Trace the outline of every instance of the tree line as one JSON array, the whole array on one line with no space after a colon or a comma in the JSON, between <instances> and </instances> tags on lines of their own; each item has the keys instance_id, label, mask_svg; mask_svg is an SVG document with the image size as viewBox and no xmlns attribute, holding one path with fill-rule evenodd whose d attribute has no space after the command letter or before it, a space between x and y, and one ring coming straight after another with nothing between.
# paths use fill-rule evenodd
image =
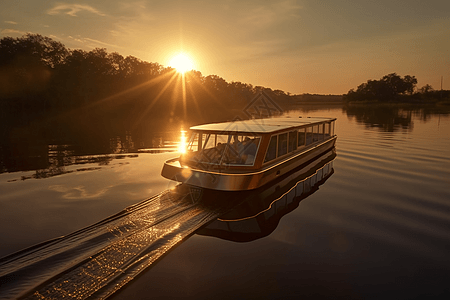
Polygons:
<instances>
[{"instance_id":1,"label":"tree line","mask_svg":"<svg viewBox=\"0 0 450 300\"><path fill-rule=\"evenodd\" d=\"M18 38L6 37L0 39L0 152L23 139L35 144L60 143L83 145L87 152L107 152L112 138L118 137L124 141L131 141L130 135L137 148L146 146L146 141L151 140L151 133L196 124L231 120L237 116L247 118L243 111L259 93L263 92L283 110L302 103L328 102L339 103L341 95L295 95L282 91L235 81L229 82L216 75L203 76L201 72L193 70L182 76L173 69L154 62L147 62L132 56L123 56L116 52L109 53L105 48L96 48L90 51L66 48L62 43L38 34L28 34ZM435 91L428 85L416 90L417 78L407 75L402 77L393 72L378 80L370 80L351 90L344 96L347 101L375 100L392 101L407 99L426 100L440 98L449 99L449 91Z\"/></svg>"},{"instance_id":2,"label":"tree line","mask_svg":"<svg viewBox=\"0 0 450 300\"><path fill-rule=\"evenodd\" d=\"M192 70L183 77L172 68L153 62L147 62L132 56L125 57L116 52L109 53L105 48L96 48L90 51L66 48L62 43L38 34L28 34L18 38L4 37L0 41L0 142L13 139L35 138L59 140L88 144L103 138L107 145L109 137L131 131L135 137L148 135L149 130L162 131L174 125L202 123L232 119L240 111L262 90L274 101L281 105L297 102L299 96L272 89L240 82L229 82L216 75L203 76L199 71Z\"/></svg>"},{"instance_id":3,"label":"tree line","mask_svg":"<svg viewBox=\"0 0 450 300\"><path fill-rule=\"evenodd\" d=\"M427 84L419 89L416 88L417 84L417 80L415 76L407 75L403 77L395 73L391 73L378 80L369 80L365 83L360 84L356 89L351 89L348 93L344 95L344 100L349 102L358 101L400 102L427 102L448 100L450 96L450 91L437 91L432 88L431 85Z\"/></svg>"}]
</instances>

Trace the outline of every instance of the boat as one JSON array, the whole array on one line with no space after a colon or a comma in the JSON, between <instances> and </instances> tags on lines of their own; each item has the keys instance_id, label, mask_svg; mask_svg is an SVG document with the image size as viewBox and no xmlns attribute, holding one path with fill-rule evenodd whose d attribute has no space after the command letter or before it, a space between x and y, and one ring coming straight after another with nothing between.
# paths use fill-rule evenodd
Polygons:
<instances>
[{"instance_id":1,"label":"boat","mask_svg":"<svg viewBox=\"0 0 450 300\"><path fill-rule=\"evenodd\" d=\"M263 186L334 147L336 142L335 127L336 118L309 117L305 118L280 118L241 120L228 122L199 125L189 128L192 133L185 152L178 157L166 160L160 174L165 178L190 185L207 189L226 191L237 191L252 190Z\"/></svg>"},{"instance_id":2,"label":"boat","mask_svg":"<svg viewBox=\"0 0 450 300\"><path fill-rule=\"evenodd\" d=\"M246 192L233 192L239 194L232 196L228 193L223 196L217 193L225 193L217 191L205 191L202 195L204 199L215 198L217 203L228 203L224 200L233 201L234 206L215 220L198 230L196 234L215 237L236 242L249 242L270 235L276 228L283 217L298 208L300 202L316 192L334 173L334 168L333 166L336 155L334 148L316 158L292 171L281 178L274 181L267 185L257 189ZM218 195L210 194L214 192Z\"/></svg>"}]
</instances>

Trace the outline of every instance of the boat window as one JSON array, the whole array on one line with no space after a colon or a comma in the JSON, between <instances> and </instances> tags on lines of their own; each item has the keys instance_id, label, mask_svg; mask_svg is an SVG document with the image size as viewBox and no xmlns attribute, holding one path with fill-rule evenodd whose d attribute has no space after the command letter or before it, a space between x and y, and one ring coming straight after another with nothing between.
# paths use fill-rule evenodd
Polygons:
<instances>
[{"instance_id":1,"label":"boat window","mask_svg":"<svg viewBox=\"0 0 450 300\"><path fill-rule=\"evenodd\" d=\"M324 126L324 138L326 139L330 137L330 133L331 125L330 123L325 123Z\"/></svg>"},{"instance_id":2,"label":"boat window","mask_svg":"<svg viewBox=\"0 0 450 300\"><path fill-rule=\"evenodd\" d=\"M284 134L279 134L278 139L278 152L277 157L279 157L286 154L288 149L288 134L286 133L282 133Z\"/></svg>"},{"instance_id":3,"label":"boat window","mask_svg":"<svg viewBox=\"0 0 450 300\"><path fill-rule=\"evenodd\" d=\"M319 141L318 140L318 125L314 125L313 128L313 142Z\"/></svg>"},{"instance_id":4,"label":"boat window","mask_svg":"<svg viewBox=\"0 0 450 300\"><path fill-rule=\"evenodd\" d=\"M289 132L288 152L291 152L297 149L297 131L293 131Z\"/></svg>"},{"instance_id":5,"label":"boat window","mask_svg":"<svg viewBox=\"0 0 450 300\"><path fill-rule=\"evenodd\" d=\"M215 135L207 134L203 134L203 140L202 138L203 144L202 149L209 149L215 147Z\"/></svg>"},{"instance_id":6,"label":"boat window","mask_svg":"<svg viewBox=\"0 0 450 300\"><path fill-rule=\"evenodd\" d=\"M260 136L242 135L214 134L194 133L188 146L188 152L194 153L190 157L190 159L198 163L219 164L253 165L261 138Z\"/></svg>"},{"instance_id":7,"label":"boat window","mask_svg":"<svg viewBox=\"0 0 450 300\"><path fill-rule=\"evenodd\" d=\"M188 151L198 151L199 134L197 133L193 133L195 134L192 134L189 142L187 148Z\"/></svg>"},{"instance_id":8,"label":"boat window","mask_svg":"<svg viewBox=\"0 0 450 300\"><path fill-rule=\"evenodd\" d=\"M305 128L301 128L303 129L299 129L298 134L298 147L301 147L305 145L306 135L305 137L306 132L305 134Z\"/></svg>"},{"instance_id":9,"label":"boat window","mask_svg":"<svg viewBox=\"0 0 450 300\"><path fill-rule=\"evenodd\" d=\"M324 139L324 124L320 124L319 126L318 124L318 140L320 141Z\"/></svg>"},{"instance_id":10,"label":"boat window","mask_svg":"<svg viewBox=\"0 0 450 300\"><path fill-rule=\"evenodd\" d=\"M312 126L310 126L306 128L306 145L310 145L313 141L313 137Z\"/></svg>"},{"instance_id":11,"label":"boat window","mask_svg":"<svg viewBox=\"0 0 450 300\"><path fill-rule=\"evenodd\" d=\"M276 158L277 156L277 135L273 135L270 140L269 145L264 162L267 162Z\"/></svg>"},{"instance_id":12,"label":"boat window","mask_svg":"<svg viewBox=\"0 0 450 300\"><path fill-rule=\"evenodd\" d=\"M335 128L335 122L333 122L335 121L331 122L331 131L330 132L331 136L334 136Z\"/></svg>"},{"instance_id":13,"label":"boat window","mask_svg":"<svg viewBox=\"0 0 450 300\"><path fill-rule=\"evenodd\" d=\"M253 165L256 157L258 147L261 139L260 137L248 136L242 135L244 136L233 136L230 143L226 144L226 149L222 159L223 164L248 165Z\"/></svg>"},{"instance_id":14,"label":"boat window","mask_svg":"<svg viewBox=\"0 0 450 300\"><path fill-rule=\"evenodd\" d=\"M195 152L193 151L198 151L198 149L209 149L215 147L221 142L225 142L226 144L227 139L227 135L208 134L204 134L194 133L191 137L186 150L190 151Z\"/></svg>"},{"instance_id":15,"label":"boat window","mask_svg":"<svg viewBox=\"0 0 450 300\"><path fill-rule=\"evenodd\" d=\"M260 144L261 138L259 137L250 137L246 136L248 137L244 137L243 148L243 150L241 154L240 154L242 161L245 165L253 165L257 154L258 152L259 142Z\"/></svg>"}]
</instances>

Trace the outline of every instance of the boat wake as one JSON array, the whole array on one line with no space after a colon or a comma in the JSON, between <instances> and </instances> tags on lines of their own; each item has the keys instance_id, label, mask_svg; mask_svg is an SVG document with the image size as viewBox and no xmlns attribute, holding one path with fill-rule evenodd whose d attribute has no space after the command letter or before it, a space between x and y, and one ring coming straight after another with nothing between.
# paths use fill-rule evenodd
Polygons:
<instances>
[{"instance_id":1,"label":"boat wake","mask_svg":"<svg viewBox=\"0 0 450 300\"><path fill-rule=\"evenodd\" d=\"M173 247L203 225L217 218L221 213L221 209L208 207L197 201L201 192L189 187L185 193L164 192L128 208L100 222L63 237L45 242L0 259L0 299L57 299L62 298L69 299L106 298L130 281Z\"/></svg>"}]
</instances>

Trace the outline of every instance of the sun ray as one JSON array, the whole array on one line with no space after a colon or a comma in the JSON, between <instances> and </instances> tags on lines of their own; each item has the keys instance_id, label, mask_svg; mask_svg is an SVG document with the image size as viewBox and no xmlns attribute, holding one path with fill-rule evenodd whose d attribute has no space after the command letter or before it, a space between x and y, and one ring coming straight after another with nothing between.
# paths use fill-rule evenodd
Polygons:
<instances>
[{"instance_id":1,"label":"sun ray","mask_svg":"<svg viewBox=\"0 0 450 300\"><path fill-rule=\"evenodd\" d=\"M81 114L86 111L100 106L105 104L106 102L110 102L118 99L126 95L156 84L164 79L168 76L172 74L172 76L176 75L174 70L172 71L149 80L134 86L127 89L105 97L87 104L81 107L74 108L68 111L58 115L51 117L50 120L56 120L57 118L62 119L67 118L73 115Z\"/></svg>"},{"instance_id":2,"label":"sun ray","mask_svg":"<svg viewBox=\"0 0 450 300\"><path fill-rule=\"evenodd\" d=\"M195 93L193 89L191 84L186 87L189 89L189 90L192 97L192 100L194 104L198 115L202 116L202 112L196 98ZM200 83L197 78L194 77L190 79L193 80L196 84L200 84ZM191 76L188 72L187 76L191 77Z\"/></svg>"},{"instance_id":3,"label":"sun ray","mask_svg":"<svg viewBox=\"0 0 450 300\"><path fill-rule=\"evenodd\" d=\"M183 106L184 118L186 121L187 115L187 104L186 87L186 78L184 72L182 75L182 86Z\"/></svg>"},{"instance_id":4,"label":"sun ray","mask_svg":"<svg viewBox=\"0 0 450 300\"><path fill-rule=\"evenodd\" d=\"M149 105L136 119L132 128L134 129L142 120L145 116L156 103L162 95L170 85L176 77L176 76L175 72L170 79L161 90L158 94Z\"/></svg>"}]
</instances>

